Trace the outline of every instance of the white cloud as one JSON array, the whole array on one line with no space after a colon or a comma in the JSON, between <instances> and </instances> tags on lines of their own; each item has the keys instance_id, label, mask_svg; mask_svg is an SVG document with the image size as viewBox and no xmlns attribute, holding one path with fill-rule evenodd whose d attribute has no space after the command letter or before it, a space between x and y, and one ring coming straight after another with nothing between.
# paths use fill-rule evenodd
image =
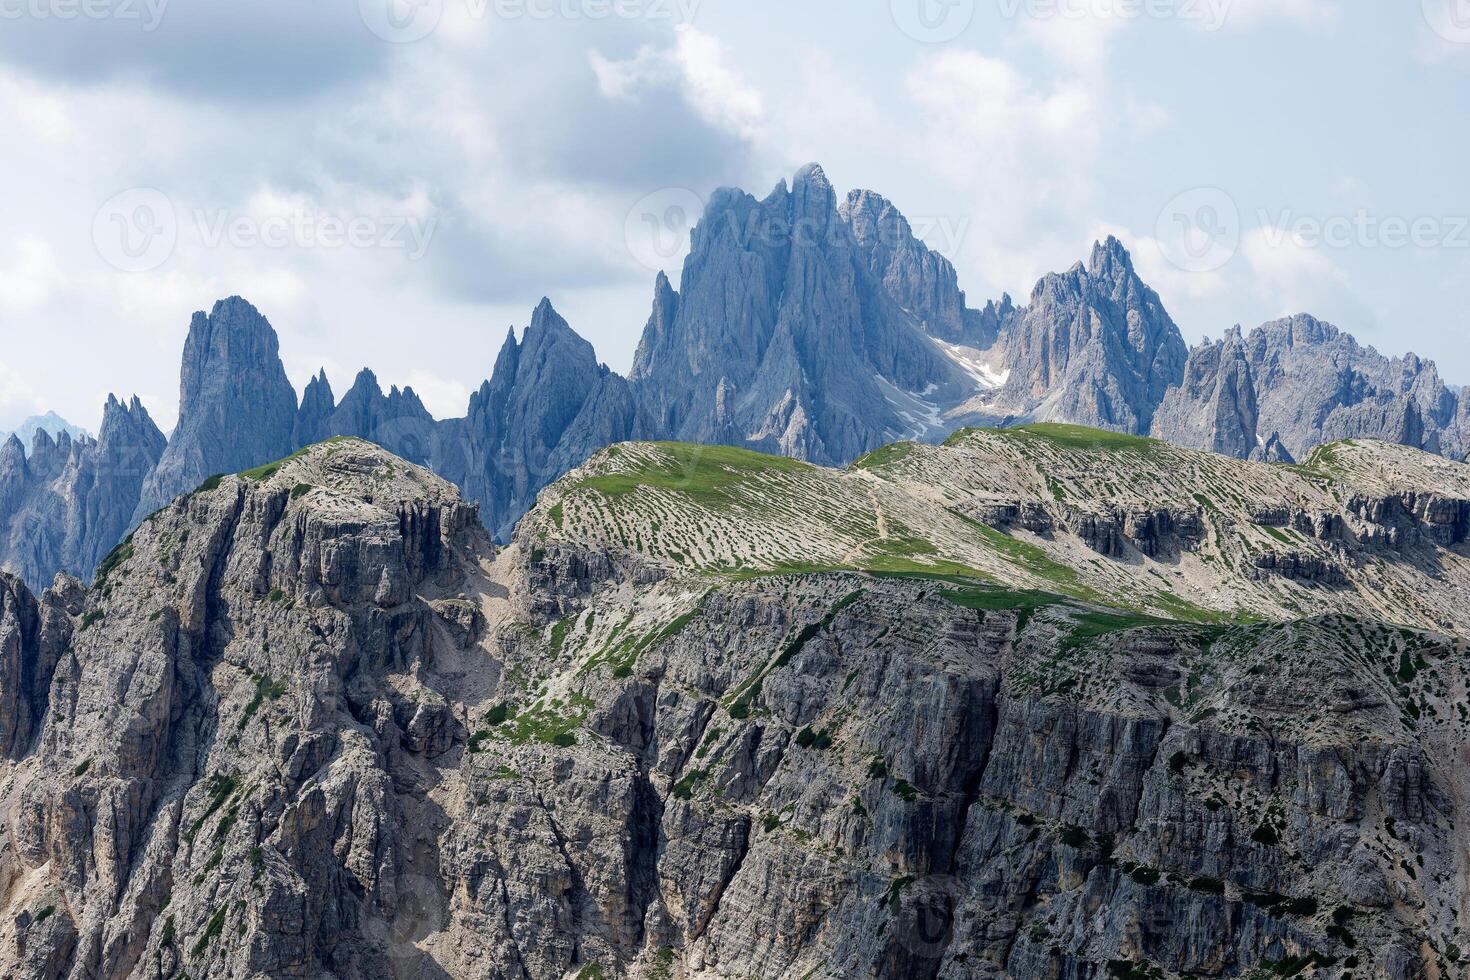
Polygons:
<instances>
[{"instance_id":1,"label":"white cloud","mask_svg":"<svg viewBox=\"0 0 1470 980\"><path fill-rule=\"evenodd\" d=\"M26 416L43 411L42 402L31 384L16 371L0 360L0 418L6 429Z\"/></svg>"},{"instance_id":2,"label":"white cloud","mask_svg":"<svg viewBox=\"0 0 1470 980\"><path fill-rule=\"evenodd\" d=\"M399 387L412 387L431 414L438 418L452 418L462 416L469 402L471 391L467 385L453 379L442 377L424 370L414 370L407 373L405 382Z\"/></svg>"},{"instance_id":3,"label":"white cloud","mask_svg":"<svg viewBox=\"0 0 1470 980\"><path fill-rule=\"evenodd\" d=\"M5 253L0 253L0 312L15 314L35 310L47 302L67 281L48 242L32 237L22 237Z\"/></svg>"},{"instance_id":4,"label":"white cloud","mask_svg":"<svg viewBox=\"0 0 1470 980\"><path fill-rule=\"evenodd\" d=\"M1283 19L1303 24L1316 24L1335 19L1340 11L1336 0L1213 0L1218 4L1223 4L1225 27L1248 26L1272 19Z\"/></svg>"},{"instance_id":5,"label":"white cloud","mask_svg":"<svg viewBox=\"0 0 1470 980\"><path fill-rule=\"evenodd\" d=\"M1242 236L1241 251L1251 275L1251 288L1281 315L1311 310L1341 309L1352 300L1349 277L1321 246L1311 243L1294 233L1273 228L1256 228Z\"/></svg>"},{"instance_id":6,"label":"white cloud","mask_svg":"<svg viewBox=\"0 0 1470 980\"><path fill-rule=\"evenodd\" d=\"M689 99L705 119L747 138L753 137L764 115L763 102L760 94L731 67L725 45L716 37L686 25L677 31L676 58L682 69Z\"/></svg>"},{"instance_id":7,"label":"white cloud","mask_svg":"<svg viewBox=\"0 0 1470 980\"><path fill-rule=\"evenodd\" d=\"M719 38L690 26L677 28L672 47L641 46L630 58L612 59L595 50L588 55L601 94L609 99L631 102L651 88L676 86L689 104L708 123L745 138L755 138L765 117L763 98L730 64L729 51Z\"/></svg>"}]
</instances>

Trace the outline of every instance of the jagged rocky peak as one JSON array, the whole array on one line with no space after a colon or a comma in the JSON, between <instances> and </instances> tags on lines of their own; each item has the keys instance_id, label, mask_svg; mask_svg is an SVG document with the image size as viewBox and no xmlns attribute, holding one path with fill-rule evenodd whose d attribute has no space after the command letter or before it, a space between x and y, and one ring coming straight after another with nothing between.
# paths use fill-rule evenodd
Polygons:
<instances>
[{"instance_id":1,"label":"jagged rocky peak","mask_svg":"<svg viewBox=\"0 0 1470 980\"><path fill-rule=\"evenodd\" d=\"M1263 457L1270 437L1276 437L1271 454L1302 458L1315 446L1345 439L1370 438L1396 442L1451 456L1464 455L1465 432L1459 421L1460 399L1441 382L1434 364L1413 354L1391 360L1332 325L1303 314L1264 324L1243 337L1236 331L1222 341L1203 344L1192 351L1184 385L1172 393L1156 419L1155 434L1184 445L1208 448L1238 456Z\"/></svg>"},{"instance_id":2,"label":"jagged rocky peak","mask_svg":"<svg viewBox=\"0 0 1470 980\"><path fill-rule=\"evenodd\" d=\"M972 342L964 292L959 289L957 272L951 262L916 238L908 221L889 200L871 191L853 190L838 210L865 256L868 269L901 306L918 316L929 333L955 344Z\"/></svg>"},{"instance_id":3,"label":"jagged rocky peak","mask_svg":"<svg viewBox=\"0 0 1470 980\"><path fill-rule=\"evenodd\" d=\"M137 397L125 403L110 395L103 409L103 423L97 440L86 435L74 440L67 432L55 439L38 432L28 460L17 442L0 450L0 546L0 563L38 588L62 571L89 579L97 562L125 533L144 479L156 467L166 441Z\"/></svg>"},{"instance_id":4,"label":"jagged rocky peak","mask_svg":"<svg viewBox=\"0 0 1470 980\"><path fill-rule=\"evenodd\" d=\"M678 293L661 283L632 377L639 398L669 435L697 441L748 445L822 461L845 461L894 437L921 435L942 427L938 412L967 395L972 384L923 331L919 317L906 311L889 293L838 207L834 189L822 168L813 163L761 200L728 188L714 194L695 232Z\"/></svg>"},{"instance_id":5,"label":"jagged rocky peak","mask_svg":"<svg viewBox=\"0 0 1470 980\"><path fill-rule=\"evenodd\" d=\"M298 410L296 395L281 364L277 333L256 308L238 296L216 302L211 314L195 313L186 342L181 372L179 422L156 470L149 476L133 518L138 520L213 474L238 471L292 451Z\"/></svg>"},{"instance_id":6,"label":"jagged rocky peak","mask_svg":"<svg viewBox=\"0 0 1470 980\"><path fill-rule=\"evenodd\" d=\"M992 408L1014 416L1095 426L1132 433L1147 433L1155 411L1170 387L1181 381L1189 348L1155 292L1141 280L1123 243L1111 237L1095 244L1086 266L1079 262L1066 273L1046 275L1036 286L1028 308L1007 319L1001 339L1010 373Z\"/></svg>"},{"instance_id":7,"label":"jagged rocky peak","mask_svg":"<svg viewBox=\"0 0 1470 980\"><path fill-rule=\"evenodd\" d=\"M541 300L519 342L511 328L500 351L493 374L472 397L466 419L446 424L435 466L464 490L467 497L481 505L485 522L497 535L508 537L512 527L546 485L607 443L651 435L653 431L626 381L598 362L592 345L576 333L547 299Z\"/></svg>"},{"instance_id":8,"label":"jagged rocky peak","mask_svg":"<svg viewBox=\"0 0 1470 980\"><path fill-rule=\"evenodd\" d=\"M395 688L389 677L432 664L441 631L453 627L469 638L483 620L471 601L439 602L492 553L472 509L445 482L362 441L338 440L246 476L221 478L150 517L104 565L96 587L65 621L76 637L36 631L36 612L0 616L0 656L9 656L13 632L39 671L60 664L35 686L7 671L0 681L0 706L36 689L53 707L38 738L24 738L25 710L4 718L26 786L4 791L14 833L0 858L6 880L24 883L6 893L7 925L0 928L0 963L25 975L190 976L317 975L355 960L360 975L392 976L392 955L365 920L408 900L416 872L412 828L430 826L430 810L395 796L385 756L433 729L432 739L452 739L458 723L405 675ZM20 700L32 714L46 703Z\"/></svg>"},{"instance_id":9,"label":"jagged rocky peak","mask_svg":"<svg viewBox=\"0 0 1470 980\"><path fill-rule=\"evenodd\" d=\"M336 408L335 397L324 367L308 383L302 395L295 426L293 441L298 446L310 445L328 438L328 422Z\"/></svg>"}]
</instances>

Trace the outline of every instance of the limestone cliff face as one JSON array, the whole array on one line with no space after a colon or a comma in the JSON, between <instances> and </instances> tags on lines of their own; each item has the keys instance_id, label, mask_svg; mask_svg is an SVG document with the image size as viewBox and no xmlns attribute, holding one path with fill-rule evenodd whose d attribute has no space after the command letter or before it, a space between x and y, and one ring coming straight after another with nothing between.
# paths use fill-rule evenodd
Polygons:
<instances>
[{"instance_id":1,"label":"limestone cliff face","mask_svg":"<svg viewBox=\"0 0 1470 980\"><path fill-rule=\"evenodd\" d=\"M680 439L750 446L825 463L843 462L898 437L924 434L935 405L954 404L968 392L967 380L925 333L920 319L885 289L885 279L908 281L901 270L890 277L884 266L903 262L884 250L885 234L871 223L888 219L850 208L840 213L833 188L821 168L812 164L799 172L789 189L784 181L764 201L728 188L715 193L697 229L676 297L662 280L631 377L635 391L663 432ZM932 293L944 288L944 265L932 261L922 273L936 280L913 289ZM938 301L946 317L956 313L957 296Z\"/></svg>"},{"instance_id":2,"label":"limestone cliff face","mask_svg":"<svg viewBox=\"0 0 1470 980\"><path fill-rule=\"evenodd\" d=\"M534 501L537 492L602 446L618 441L651 436L654 430L632 395L627 382L598 362L592 345L575 333L548 301L542 300L518 343L512 332L505 341L490 379L472 397L467 418L444 423L439 436L436 469L463 489L467 497L480 505L487 526L503 537Z\"/></svg>"},{"instance_id":3,"label":"limestone cliff face","mask_svg":"<svg viewBox=\"0 0 1470 980\"><path fill-rule=\"evenodd\" d=\"M1028 308L1015 314L1000 332L1009 380L995 396L996 408L1027 419L1076 423L1132 433L1148 433L1155 411L1168 389L1181 379L1189 350L1157 294L1140 279L1125 248L1114 238L1096 245L1086 266L1080 263L1066 273L1043 277L1033 293Z\"/></svg>"},{"instance_id":4,"label":"limestone cliff face","mask_svg":"<svg viewBox=\"0 0 1470 980\"><path fill-rule=\"evenodd\" d=\"M1153 434L1185 446L1212 449L1245 458L1263 458L1267 443L1273 440L1291 457L1303 457L1318 445L1345 439L1368 438L1394 442L1457 458L1466 453L1461 400L1442 383L1434 364L1411 354L1391 359L1358 344L1352 337L1312 317L1303 315L1268 323L1242 337L1238 329L1219 342L1194 349L1183 387L1171 391L1155 422Z\"/></svg>"},{"instance_id":5,"label":"limestone cliff face","mask_svg":"<svg viewBox=\"0 0 1470 980\"><path fill-rule=\"evenodd\" d=\"M8 737L0 842L0 966L22 977L646 978L1247 976L1452 976L1470 913L1461 835L1470 789L1462 763L1467 646L1456 636L1340 616L1251 624L1173 622L947 577L890 577L855 571L710 574L634 539L592 547L598 508L570 505L570 494L604 494L603 514L680 500L739 514L749 471L689 484L612 467L559 483L500 553L450 485L363 442L340 439L248 479L228 477L172 504L139 527L85 598L67 582L38 603L16 582L0 579L0 733Z\"/></svg>"},{"instance_id":6,"label":"limestone cliff face","mask_svg":"<svg viewBox=\"0 0 1470 980\"><path fill-rule=\"evenodd\" d=\"M89 577L99 561L125 535L145 479L153 470L164 451L165 439L136 397L126 404L109 395L98 439L73 438L64 430L56 440L43 430L37 432L29 454L14 437L0 449L0 564L29 583L49 583L59 572Z\"/></svg>"},{"instance_id":7,"label":"limestone cliff face","mask_svg":"<svg viewBox=\"0 0 1470 980\"><path fill-rule=\"evenodd\" d=\"M156 469L147 478L132 518L135 523L212 475L239 471L282 456L292 450L297 407L296 395L280 361L277 335L267 320L244 299L233 297L216 303L210 315L196 312L186 341L181 372L179 422Z\"/></svg>"}]
</instances>

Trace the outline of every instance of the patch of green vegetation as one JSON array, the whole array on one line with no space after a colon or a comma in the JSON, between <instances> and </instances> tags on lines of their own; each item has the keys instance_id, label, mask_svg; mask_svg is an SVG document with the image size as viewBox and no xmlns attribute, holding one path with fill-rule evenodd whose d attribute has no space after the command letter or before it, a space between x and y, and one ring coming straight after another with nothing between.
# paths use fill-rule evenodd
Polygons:
<instances>
[{"instance_id":1,"label":"patch of green vegetation","mask_svg":"<svg viewBox=\"0 0 1470 980\"><path fill-rule=\"evenodd\" d=\"M1175 622L1141 614L1128 612L1087 611L1077 616L1072 631L1060 644L1059 651L1064 653L1081 647L1094 640L1107 635L1141 628L1179 625Z\"/></svg>"},{"instance_id":2,"label":"patch of green vegetation","mask_svg":"<svg viewBox=\"0 0 1470 980\"><path fill-rule=\"evenodd\" d=\"M955 511L951 511L977 533L985 545L1025 571L1055 584L1063 591L1075 598L1090 600L1096 598L1096 593L1081 584L1075 570L1054 560L1040 547L1018 539Z\"/></svg>"},{"instance_id":3,"label":"patch of green vegetation","mask_svg":"<svg viewBox=\"0 0 1470 980\"><path fill-rule=\"evenodd\" d=\"M868 470L886 466L901 461L914 451L914 444L910 442L899 442L881 447L861 457L851 465L852 469Z\"/></svg>"},{"instance_id":4,"label":"patch of green vegetation","mask_svg":"<svg viewBox=\"0 0 1470 980\"><path fill-rule=\"evenodd\" d=\"M1023 631L1031 617L1040 610L1067 602L1063 597L1049 593L1034 591L1016 591L1004 589L975 587L963 590L945 590L940 593L942 597L955 605L983 612L994 611L1014 611L1017 615L1017 632Z\"/></svg>"},{"instance_id":5,"label":"patch of green vegetation","mask_svg":"<svg viewBox=\"0 0 1470 980\"><path fill-rule=\"evenodd\" d=\"M160 941L162 946L169 946L173 945L176 934L175 916L169 915L165 921L161 934L161 939Z\"/></svg>"},{"instance_id":6,"label":"patch of green vegetation","mask_svg":"<svg viewBox=\"0 0 1470 980\"><path fill-rule=\"evenodd\" d=\"M1278 528L1270 525L1258 525L1261 529L1278 542L1287 546L1292 546L1294 543L1291 538Z\"/></svg>"},{"instance_id":7,"label":"patch of green vegetation","mask_svg":"<svg viewBox=\"0 0 1470 980\"><path fill-rule=\"evenodd\" d=\"M1292 898L1275 893L1260 893L1247 891L1242 894L1243 900L1247 903L1264 909L1276 919L1285 916L1308 917L1315 916L1320 908L1316 898Z\"/></svg>"},{"instance_id":8,"label":"patch of green vegetation","mask_svg":"<svg viewBox=\"0 0 1470 980\"><path fill-rule=\"evenodd\" d=\"M289 496L293 501L301 498L310 493L314 488L312 485L304 483L298 483L292 489Z\"/></svg>"},{"instance_id":9,"label":"patch of green vegetation","mask_svg":"<svg viewBox=\"0 0 1470 980\"><path fill-rule=\"evenodd\" d=\"M217 812L239 787L239 779L233 775L212 774L206 784L209 797L209 802L203 814L195 820L185 835L185 840L192 843L202 826Z\"/></svg>"},{"instance_id":10,"label":"patch of green vegetation","mask_svg":"<svg viewBox=\"0 0 1470 980\"><path fill-rule=\"evenodd\" d=\"M290 455L279 460L251 469L243 471L237 475L243 478L258 482L266 480L273 476L289 463L304 456L316 446L308 446L298 450ZM344 437L340 436L328 439L315 445L327 445L347 441L352 437Z\"/></svg>"},{"instance_id":11,"label":"patch of green vegetation","mask_svg":"<svg viewBox=\"0 0 1470 980\"><path fill-rule=\"evenodd\" d=\"M193 956L198 957L206 950L211 942L222 935L226 916L227 906L220 906L208 921L204 930L199 937L191 951Z\"/></svg>"},{"instance_id":12,"label":"patch of green vegetation","mask_svg":"<svg viewBox=\"0 0 1470 980\"><path fill-rule=\"evenodd\" d=\"M1108 977L1118 980L1161 980L1164 976L1162 971L1145 963L1135 963L1128 960L1117 959L1108 961L1106 968Z\"/></svg>"},{"instance_id":13,"label":"patch of green vegetation","mask_svg":"<svg viewBox=\"0 0 1470 980\"><path fill-rule=\"evenodd\" d=\"M649 461L640 469L585 478L579 485L615 499L649 488L678 492L712 509L728 508L736 504L741 496L760 487L765 478L775 475L808 473L814 469L810 464L789 458L771 456L726 446L656 443L656 447L666 458Z\"/></svg>"},{"instance_id":14,"label":"patch of green vegetation","mask_svg":"<svg viewBox=\"0 0 1470 980\"><path fill-rule=\"evenodd\" d=\"M559 501L549 509L548 515L558 529L562 529L564 525L564 508L562 502Z\"/></svg>"},{"instance_id":15,"label":"patch of green vegetation","mask_svg":"<svg viewBox=\"0 0 1470 980\"><path fill-rule=\"evenodd\" d=\"M91 766L92 759L89 757L77 765L74 770L74 776L78 778L84 776Z\"/></svg>"},{"instance_id":16,"label":"patch of green vegetation","mask_svg":"<svg viewBox=\"0 0 1470 980\"><path fill-rule=\"evenodd\" d=\"M214 840L217 842L224 839L237 821L239 814L239 804L237 803L229 808L217 826L214 835Z\"/></svg>"},{"instance_id":17,"label":"patch of green vegetation","mask_svg":"<svg viewBox=\"0 0 1470 980\"><path fill-rule=\"evenodd\" d=\"M84 632L92 626L106 618L106 612L102 610L93 610L84 614L81 620L79 631Z\"/></svg>"},{"instance_id":18,"label":"patch of green vegetation","mask_svg":"<svg viewBox=\"0 0 1470 980\"><path fill-rule=\"evenodd\" d=\"M1150 438L1068 424L1050 423L1035 423L1008 429L988 430L1003 435L1029 437L1041 439L1061 448L1080 451L1152 453L1165 446L1163 442Z\"/></svg>"},{"instance_id":19,"label":"patch of green vegetation","mask_svg":"<svg viewBox=\"0 0 1470 980\"><path fill-rule=\"evenodd\" d=\"M1314 952L1310 952L1299 956L1291 957L1281 961L1261 960L1262 966L1277 976L1286 977L1297 976L1313 966L1328 967L1336 963L1336 959Z\"/></svg>"},{"instance_id":20,"label":"patch of green vegetation","mask_svg":"<svg viewBox=\"0 0 1470 980\"><path fill-rule=\"evenodd\" d=\"M678 799L687 801L691 799L697 786L709 776L709 769L694 769L674 784L670 791L670 795Z\"/></svg>"},{"instance_id":21,"label":"patch of green vegetation","mask_svg":"<svg viewBox=\"0 0 1470 980\"><path fill-rule=\"evenodd\" d=\"M54 905L48 905L37 913L32 923L38 925L44 922L54 914L56 910Z\"/></svg>"},{"instance_id":22,"label":"patch of green vegetation","mask_svg":"<svg viewBox=\"0 0 1470 980\"><path fill-rule=\"evenodd\" d=\"M107 555L99 565L94 576L93 589L104 587L110 575L121 565L132 558L135 552L133 541L133 535L130 535Z\"/></svg>"},{"instance_id":23,"label":"patch of green vegetation","mask_svg":"<svg viewBox=\"0 0 1470 980\"><path fill-rule=\"evenodd\" d=\"M671 980L676 956L674 949L670 947L663 947L654 954L651 967L647 975L647 980Z\"/></svg>"},{"instance_id":24,"label":"patch of green vegetation","mask_svg":"<svg viewBox=\"0 0 1470 980\"><path fill-rule=\"evenodd\" d=\"M496 733L495 737L516 745L525 745L533 742L567 748L577 744L576 730L580 728L587 718L590 702L579 701L573 705L578 711L564 714L557 709L558 702L531 708L510 720L510 728Z\"/></svg>"},{"instance_id":25,"label":"patch of green vegetation","mask_svg":"<svg viewBox=\"0 0 1470 980\"><path fill-rule=\"evenodd\" d=\"M252 673L251 677L255 682L255 691L253 697L246 705L240 720L237 725L237 730L243 731L253 717L267 700L276 700L285 695L289 689L284 680L276 680L264 675L256 675Z\"/></svg>"},{"instance_id":26,"label":"patch of green vegetation","mask_svg":"<svg viewBox=\"0 0 1470 980\"><path fill-rule=\"evenodd\" d=\"M283 603L287 597L285 592L278 588L273 588L268 595L268 601L275 604Z\"/></svg>"},{"instance_id":27,"label":"patch of green vegetation","mask_svg":"<svg viewBox=\"0 0 1470 980\"><path fill-rule=\"evenodd\" d=\"M564 647L567 636L576 623L578 617L574 614L564 618L556 623L552 628L550 636L550 654L553 659L559 658Z\"/></svg>"},{"instance_id":28,"label":"patch of green vegetation","mask_svg":"<svg viewBox=\"0 0 1470 980\"><path fill-rule=\"evenodd\" d=\"M897 915L900 909L903 894L913 883L915 879L911 876L904 876L891 881L889 888L882 901L883 905L887 908L891 915Z\"/></svg>"},{"instance_id":29,"label":"patch of green vegetation","mask_svg":"<svg viewBox=\"0 0 1470 980\"><path fill-rule=\"evenodd\" d=\"M219 474L209 477L200 484L194 493L207 493L215 491L221 486L225 476L224 474Z\"/></svg>"},{"instance_id":30,"label":"patch of green vegetation","mask_svg":"<svg viewBox=\"0 0 1470 980\"><path fill-rule=\"evenodd\" d=\"M1091 846L1091 839L1087 832L1078 826L1067 825L1062 828L1059 838L1062 844L1075 849L1085 848Z\"/></svg>"},{"instance_id":31,"label":"patch of green vegetation","mask_svg":"<svg viewBox=\"0 0 1470 980\"><path fill-rule=\"evenodd\" d=\"M736 691L726 707L731 717L738 719L749 717L751 703L762 693L764 679L773 671L785 666L813 639L829 628L840 613L861 598L863 590L857 590L845 596L831 607L820 621L804 626L772 661L743 683Z\"/></svg>"},{"instance_id":32,"label":"patch of green vegetation","mask_svg":"<svg viewBox=\"0 0 1470 980\"><path fill-rule=\"evenodd\" d=\"M604 980L606 975L602 966L594 962L583 967L576 976L576 980Z\"/></svg>"},{"instance_id":33,"label":"patch of green vegetation","mask_svg":"<svg viewBox=\"0 0 1470 980\"><path fill-rule=\"evenodd\" d=\"M510 718L510 706L504 703L499 703L488 709L482 719L485 724L492 727L496 727L504 724Z\"/></svg>"},{"instance_id":34,"label":"patch of green vegetation","mask_svg":"<svg viewBox=\"0 0 1470 980\"><path fill-rule=\"evenodd\" d=\"M808 726L801 729L797 734L795 740L799 747L817 750L825 750L831 747L833 740L830 730L817 731Z\"/></svg>"}]
</instances>

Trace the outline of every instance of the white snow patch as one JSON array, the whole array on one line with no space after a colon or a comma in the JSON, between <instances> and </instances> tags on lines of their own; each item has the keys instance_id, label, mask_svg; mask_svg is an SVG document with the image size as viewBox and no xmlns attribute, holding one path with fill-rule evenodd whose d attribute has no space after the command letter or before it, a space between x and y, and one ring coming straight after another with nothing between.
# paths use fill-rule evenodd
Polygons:
<instances>
[{"instance_id":1,"label":"white snow patch","mask_svg":"<svg viewBox=\"0 0 1470 980\"><path fill-rule=\"evenodd\" d=\"M975 381L978 388L984 390L993 390L1004 386L1010 375L1010 370L996 371L986 362L984 354L977 349L960 345L949 344L937 338L933 338L936 345L958 366Z\"/></svg>"},{"instance_id":2,"label":"white snow patch","mask_svg":"<svg viewBox=\"0 0 1470 980\"><path fill-rule=\"evenodd\" d=\"M906 392L880 376L876 379L886 399L907 428L896 435L898 439L921 440L929 434L946 430L939 405L922 397L935 391L935 386L931 385L922 393Z\"/></svg>"}]
</instances>

